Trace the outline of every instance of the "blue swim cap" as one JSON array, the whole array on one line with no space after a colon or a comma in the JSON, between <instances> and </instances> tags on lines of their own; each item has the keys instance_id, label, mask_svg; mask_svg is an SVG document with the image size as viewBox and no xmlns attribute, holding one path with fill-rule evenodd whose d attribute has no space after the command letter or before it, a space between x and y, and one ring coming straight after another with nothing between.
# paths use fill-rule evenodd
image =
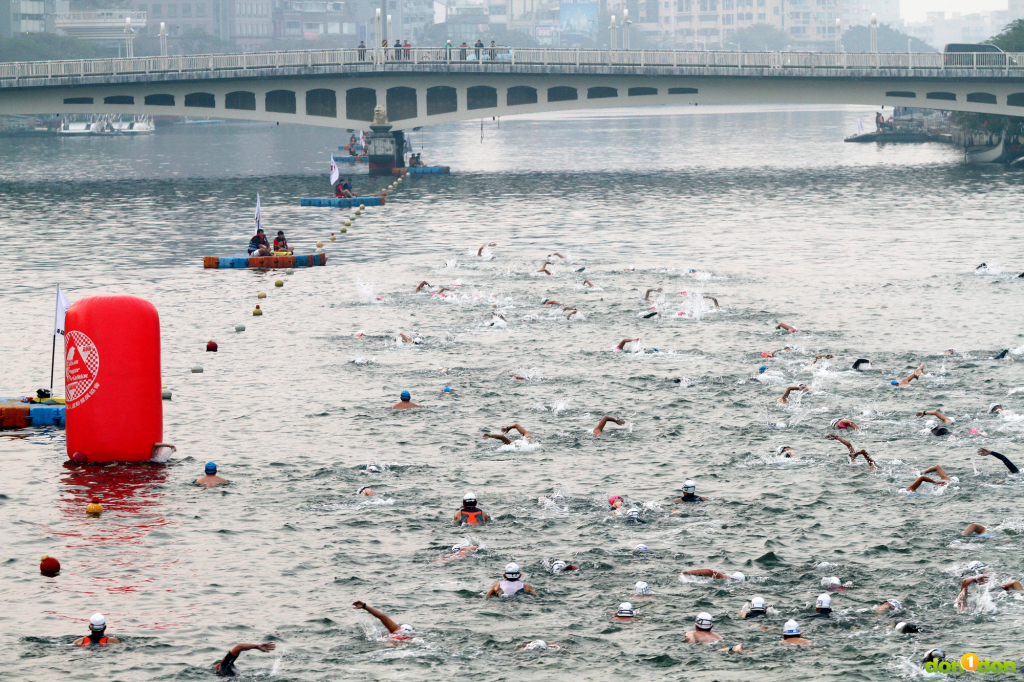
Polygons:
<instances>
[{"instance_id":1,"label":"blue swim cap","mask_svg":"<svg viewBox=\"0 0 1024 682\"><path fill-rule=\"evenodd\" d=\"M205 465L205 473L211 475L216 474L217 470L217 464L211 461Z\"/></svg>"},{"instance_id":2,"label":"blue swim cap","mask_svg":"<svg viewBox=\"0 0 1024 682\"><path fill-rule=\"evenodd\" d=\"M890 384L895 386L899 384L900 383L896 380L891 380Z\"/></svg>"},{"instance_id":3,"label":"blue swim cap","mask_svg":"<svg viewBox=\"0 0 1024 682\"><path fill-rule=\"evenodd\" d=\"M452 391L451 387L446 386L445 388L444 386L443 392L448 392L448 393L452 392Z\"/></svg>"},{"instance_id":4,"label":"blue swim cap","mask_svg":"<svg viewBox=\"0 0 1024 682\"><path fill-rule=\"evenodd\" d=\"M411 399L411 395L408 390L402 392L400 395L400 399L403 401L410 401Z\"/></svg>"},{"instance_id":5,"label":"blue swim cap","mask_svg":"<svg viewBox=\"0 0 1024 682\"><path fill-rule=\"evenodd\" d=\"M761 374L767 371L768 367L763 365L758 368L758 373Z\"/></svg>"}]
</instances>

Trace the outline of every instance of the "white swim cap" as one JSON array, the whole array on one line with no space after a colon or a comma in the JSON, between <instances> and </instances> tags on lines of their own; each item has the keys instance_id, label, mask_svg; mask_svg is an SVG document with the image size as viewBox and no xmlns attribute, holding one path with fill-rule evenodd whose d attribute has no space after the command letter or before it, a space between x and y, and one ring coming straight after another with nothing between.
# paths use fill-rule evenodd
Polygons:
<instances>
[{"instance_id":1,"label":"white swim cap","mask_svg":"<svg viewBox=\"0 0 1024 682\"><path fill-rule=\"evenodd\" d=\"M695 624L698 629L707 630L711 630L713 626L713 620L711 615L706 612L701 612L696 619Z\"/></svg>"},{"instance_id":2,"label":"white swim cap","mask_svg":"<svg viewBox=\"0 0 1024 682\"><path fill-rule=\"evenodd\" d=\"M695 493L695 489L696 483L692 480L688 480L684 482L683 489L684 494L691 494Z\"/></svg>"},{"instance_id":3,"label":"white swim cap","mask_svg":"<svg viewBox=\"0 0 1024 682\"><path fill-rule=\"evenodd\" d=\"M563 561L557 561L552 564L551 569L553 573L559 573L563 571L567 568L567 563Z\"/></svg>"},{"instance_id":4,"label":"white swim cap","mask_svg":"<svg viewBox=\"0 0 1024 682\"><path fill-rule=\"evenodd\" d=\"M648 596L650 593L649 584L643 581L638 581L635 586L634 594L642 596Z\"/></svg>"},{"instance_id":5,"label":"white swim cap","mask_svg":"<svg viewBox=\"0 0 1024 682\"><path fill-rule=\"evenodd\" d=\"M633 553L636 554L641 554L649 552L649 548L643 544L639 544L634 548Z\"/></svg>"},{"instance_id":6,"label":"white swim cap","mask_svg":"<svg viewBox=\"0 0 1024 682\"><path fill-rule=\"evenodd\" d=\"M801 631L798 624L795 620L791 619L785 623L783 631L783 635L800 635Z\"/></svg>"},{"instance_id":7,"label":"white swim cap","mask_svg":"<svg viewBox=\"0 0 1024 682\"><path fill-rule=\"evenodd\" d=\"M106 623L104 615L100 613L96 613L90 617L90 629L94 631L101 631L106 627Z\"/></svg>"},{"instance_id":8,"label":"white swim cap","mask_svg":"<svg viewBox=\"0 0 1024 682\"><path fill-rule=\"evenodd\" d=\"M628 602L624 602L619 605L616 615L622 617L634 617L634 611L632 605Z\"/></svg>"},{"instance_id":9,"label":"white swim cap","mask_svg":"<svg viewBox=\"0 0 1024 682\"><path fill-rule=\"evenodd\" d=\"M746 578L744 574L740 572L735 572L737 573L732 574L731 578L734 580L741 581L745 581Z\"/></svg>"},{"instance_id":10,"label":"white swim cap","mask_svg":"<svg viewBox=\"0 0 1024 682\"><path fill-rule=\"evenodd\" d=\"M890 598L885 601L891 606L892 611L898 611L902 609L902 605L897 599Z\"/></svg>"},{"instance_id":11,"label":"white swim cap","mask_svg":"<svg viewBox=\"0 0 1024 682\"><path fill-rule=\"evenodd\" d=\"M789 446L779 446L777 449L777 455L782 455L783 453Z\"/></svg>"},{"instance_id":12,"label":"white swim cap","mask_svg":"<svg viewBox=\"0 0 1024 682\"><path fill-rule=\"evenodd\" d=\"M409 624L402 624L399 629L400 631L405 632L413 632L414 628Z\"/></svg>"},{"instance_id":13,"label":"white swim cap","mask_svg":"<svg viewBox=\"0 0 1024 682\"><path fill-rule=\"evenodd\" d=\"M521 574L520 567L514 562L510 562L505 566L504 573L507 576L511 575L518 578Z\"/></svg>"},{"instance_id":14,"label":"white swim cap","mask_svg":"<svg viewBox=\"0 0 1024 682\"><path fill-rule=\"evenodd\" d=\"M840 420L842 418L834 418L830 423L830 427L835 428L837 424Z\"/></svg>"},{"instance_id":15,"label":"white swim cap","mask_svg":"<svg viewBox=\"0 0 1024 682\"><path fill-rule=\"evenodd\" d=\"M998 403L992 403L989 408L989 413L990 413L994 412L997 407L1002 407L1002 405Z\"/></svg>"},{"instance_id":16,"label":"white swim cap","mask_svg":"<svg viewBox=\"0 0 1024 682\"><path fill-rule=\"evenodd\" d=\"M898 632L904 632L905 627L906 629L907 623L905 622L898 622L894 627L894 629Z\"/></svg>"},{"instance_id":17,"label":"white swim cap","mask_svg":"<svg viewBox=\"0 0 1024 682\"><path fill-rule=\"evenodd\" d=\"M461 550L462 548L463 547L457 544L452 546L452 552L457 552Z\"/></svg>"},{"instance_id":18,"label":"white swim cap","mask_svg":"<svg viewBox=\"0 0 1024 682\"><path fill-rule=\"evenodd\" d=\"M527 644L525 648L534 649L545 649L548 647L547 643L543 640L536 640Z\"/></svg>"},{"instance_id":19,"label":"white swim cap","mask_svg":"<svg viewBox=\"0 0 1024 682\"><path fill-rule=\"evenodd\" d=\"M470 492L464 493L463 503L467 503L467 502L476 504L477 498L474 493Z\"/></svg>"},{"instance_id":20,"label":"white swim cap","mask_svg":"<svg viewBox=\"0 0 1024 682\"><path fill-rule=\"evenodd\" d=\"M836 587L841 586L841 582L838 577L832 576L834 577L826 577L822 578L821 583L822 587Z\"/></svg>"},{"instance_id":21,"label":"white swim cap","mask_svg":"<svg viewBox=\"0 0 1024 682\"><path fill-rule=\"evenodd\" d=\"M818 596L816 603L816 608L827 609L831 609L831 596L827 593L823 593Z\"/></svg>"},{"instance_id":22,"label":"white swim cap","mask_svg":"<svg viewBox=\"0 0 1024 682\"><path fill-rule=\"evenodd\" d=\"M639 519L642 513L640 509L633 508L628 511L627 516L632 519Z\"/></svg>"},{"instance_id":23,"label":"white swim cap","mask_svg":"<svg viewBox=\"0 0 1024 682\"><path fill-rule=\"evenodd\" d=\"M767 602L763 597L757 596L759 597L754 597L751 601L751 611L766 611L767 607Z\"/></svg>"},{"instance_id":24,"label":"white swim cap","mask_svg":"<svg viewBox=\"0 0 1024 682\"><path fill-rule=\"evenodd\" d=\"M938 421L936 420L930 420L926 422L926 428L931 429L932 429L938 425Z\"/></svg>"},{"instance_id":25,"label":"white swim cap","mask_svg":"<svg viewBox=\"0 0 1024 682\"><path fill-rule=\"evenodd\" d=\"M967 569L974 572L979 573L985 572L988 568L980 561L976 561L969 562Z\"/></svg>"}]
</instances>

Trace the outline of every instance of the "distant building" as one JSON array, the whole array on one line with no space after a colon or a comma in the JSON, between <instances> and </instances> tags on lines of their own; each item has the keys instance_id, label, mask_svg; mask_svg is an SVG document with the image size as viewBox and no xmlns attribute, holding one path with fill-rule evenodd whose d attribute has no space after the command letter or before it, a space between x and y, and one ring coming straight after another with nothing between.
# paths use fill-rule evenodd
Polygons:
<instances>
[{"instance_id":1,"label":"distant building","mask_svg":"<svg viewBox=\"0 0 1024 682\"><path fill-rule=\"evenodd\" d=\"M155 2L132 0L132 10L146 13L147 19L145 33L152 38L159 34L160 24L164 22L170 44L174 45L177 39L190 29L198 30L225 40L230 39L230 31L227 17L218 16L222 6L226 8L227 3L208 0L181 2L166 2L162 0Z\"/></svg>"},{"instance_id":2,"label":"distant building","mask_svg":"<svg viewBox=\"0 0 1024 682\"><path fill-rule=\"evenodd\" d=\"M69 12L68 0L0 0L0 38L10 38L16 35L28 33L55 32L55 16L59 13Z\"/></svg>"},{"instance_id":3,"label":"distant building","mask_svg":"<svg viewBox=\"0 0 1024 682\"><path fill-rule=\"evenodd\" d=\"M963 15L959 13L928 12L924 22L908 22L901 28L905 33L919 39L940 50L948 43L980 43L1001 32L1014 18L1009 10L974 13Z\"/></svg>"},{"instance_id":4,"label":"distant building","mask_svg":"<svg viewBox=\"0 0 1024 682\"><path fill-rule=\"evenodd\" d=\"M843 0L843 29L854 26L869 26L873 13L879 24L889 25L896 28L901 22L899 0Z\"/></svg>"}]
</instances>

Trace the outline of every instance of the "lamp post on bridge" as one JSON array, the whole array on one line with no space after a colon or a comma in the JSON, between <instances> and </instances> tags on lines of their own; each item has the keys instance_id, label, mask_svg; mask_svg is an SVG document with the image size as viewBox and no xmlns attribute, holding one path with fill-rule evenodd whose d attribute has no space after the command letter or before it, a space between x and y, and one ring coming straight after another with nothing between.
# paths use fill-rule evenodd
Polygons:
<instances>
[{"instance_id":1,"label":"lamp post on bridge","mask_svg":"<svg viewBox=\"0 0 1024 682\"><path fill-rule=\"evenodd\" d=\"M160 22L159 37L160 49L160 53L162 57L166 57L168 53L167 39L167 35L166 26L164 22Z\"/></svg>"},{"instance_id":2,"label":"lamp post on bridge","mask_svg":"<svg viewBox=\"0 0 1024 682\"><path fill-rule=\"evenodd\" d=\"M617 29L617 24L615 15L612 14L609 28L610 32L610 49L613 50L617 49L617 37L616 33Z\"/></svg>"},{"instance_id":3,"label":"lamp post on bridge","mask_svg":"<svg viewBox=\"0 0 1024 682\"><path fill-rule=\"evenodd\" d=\"M870 52L878 54L878 28L877 15L872 12L870 24Z\"/></svg>"},{"instance_id":4,"label":"lamp post on bridge","mask_svg":"<svg viewBox=\"0 0 1024 682\"><path fill-rule=\"evenodd\" d=\"M134 58L133 49L134 31L131 26L131 16L126 17L125 31L126 49L126 58Z\"/></svg>"},{"instance_id":5,"label":"lamp post on bridge","mask_svg":"<svg viewBox=\"0 0 1024 682\"><path fill-rule=\"evenodd\" d=\"M835 52L842 52L842 22L841 18L836 18L835 25Z\"/></svg>"},{"instance_id":6,"label":"lamp post on bridge","mask_svg":"<svg viewBox=\"0 0 1024 682\"><path fill-rule=\"evenodd\" d=\"M623 21L622 25L623 35L623 46L625 50L630 50L630 36L629 27L632 22L629 19L628 9L623 9Z\"/></svg>"}]
</instances>

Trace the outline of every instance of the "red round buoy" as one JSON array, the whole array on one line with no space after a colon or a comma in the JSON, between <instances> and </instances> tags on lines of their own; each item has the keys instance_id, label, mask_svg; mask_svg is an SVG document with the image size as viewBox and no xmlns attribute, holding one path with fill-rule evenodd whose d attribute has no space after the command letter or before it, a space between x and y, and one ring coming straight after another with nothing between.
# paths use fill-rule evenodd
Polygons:
<instances>
[{"instance_id":1,"label":"red round buoy","mask_svg":"<svg viewBox=\"0 0 1024 682\"><path fill-rule=\"evenodd\" d=\"M77 463L82 464L88 463L88 457L84 453L79 451L72 454L70 457L71 460Z\"/></svg>"},{"instance_id":2,"label":"red round buoy","mask_svg":"<svg viewBox=\"0 0 1024 682\"><path fill-rule=\"evenodd\" d=\"M207 352L218 352L218 346L216 342L212 340L209 340L206 347Z\"/></svg>"},{"instance_id":3,"label":"red round buoy","mask_svg":"<svg viewBox=\"0 0 1024 682\"><path fill-rule=\"evenodd\" d=\"M41 558L40 569L41 574L50 577L56 576L61 570L60 562L56 558L45 556Z\"/></svg>"},{"instance_id":4,"label":"red round buoy","mask_svg":"<svg viewBox=\"0 0 1024 682\"><path fill-rule=\"evenodd\" d=\"M256 306L256 309L260 309L260 305L258 303Z\"/></svg>"}]
</instances>

